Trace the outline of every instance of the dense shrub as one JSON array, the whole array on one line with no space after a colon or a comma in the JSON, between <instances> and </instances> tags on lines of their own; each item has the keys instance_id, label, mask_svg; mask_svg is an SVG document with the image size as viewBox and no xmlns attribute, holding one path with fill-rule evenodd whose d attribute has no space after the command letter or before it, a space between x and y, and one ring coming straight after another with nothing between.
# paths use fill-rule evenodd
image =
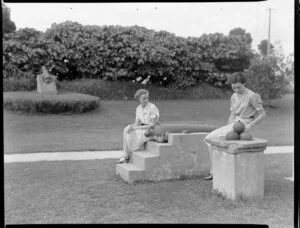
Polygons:
<instances>
[{"instance_id":1,"label":"dense shrub","mask_svg":"<svg viewBox=\"0 0 300 228\"><path fill-rule=\"evenodd\" d=\"M226 85L228 73L244 70L250 65L251 49L248 35L232 35L227 36L219 33L211 34L205 34L198 38L193 37L183 38L164 31L156 31L136 26L127 27L117 26L84 26L78 23L68 21L60 24L54 24L44 33L29 29L18 30L15 34L8 36L4 39L4 71L10 63L23 71L32 71L35 75L41 66L45 64L52 73L57 75L59 80L70 80L82 78L97 78L109 81L130 81L134 80L139 83L154 84L159 86L166 87L172 84L178 88L185 88L194 86L204 81L219 87Z\"/></svg>"},{"instance_id":2,"label":"dense shrub","mask_svg":"<svg viewBox=\"0 0 300 228\"><path fill-rule=\"evenodd\" d=\"M8 69L13 68L17 68L22 72L26 72L32 75L37 74L40 70L41 66L48 62L51 57L47 51L47 46L46 41L43 36L43 33L34 29L28 28L23 29L19 29L16 33L5 34L3 38L3 59L4 73L4 77L9 77L10 75L5 73Z\"/></svg>"},{"instance_id":3,"label":"dense shrub","mask_svg":"<svg viewBox=\"0 0 300 228\"><path fill-rule=\"evenodd\" d=\"M280 69L277 63L277 59L273 56L269 56L271 57L255 58L253 59L249 68L246 72L247 76L247 86L260 94L262 98L268 100L270 106L271 99L278 98L285 93L288 82L284 72Z\"/></svg>"},{"instance_id":4,"label":"dense shrub","mask_svg":"<svg viewBox=\"0 0 300 228\"><path fill-rule=\"evenodd\" d=\"M166 99L193 99L216 98L225 98L231 95L232 91L231 89L214 87L206 83L202 83L194 87L185 89L180 89L173 87L159 87L155 85L142 85L137 83L131 82L107 81L99 79L77 79L79 80L66 81L68 80L61 81L57 81L57 90L62 93L67 92L73 92L92 95L98 97L102 100L113 100L134 99L134 92L141 88L145 88L149 90L151 94L151 99L157 99L161 100ZM29 91L36 90L36 81L31 79L21 79L17 80L5 79L3 81L4 86L3 91L17 91L22 89L22 91Z\"/></svg>"},{"instance_id":5,"label":"dense shrub","mask_svg":"<svg viewBox=\"0 0 300 228\"><path fill-rule=\"evenodd\" d=\"M90 111L95 109L99 107L100 102L99 98L88 95L75 93L51 94L39 94L35 92L4 92L3 105L5 109L13 111L33 113L51 113L55 114L68 112L69 113L80 113Z\"/></svg>"},{"instance_id":6,"label":"dense shrub","mask_svg":"<svg viewBox=\"0 0 300 228\"><path fill-rule=\"evenodd\" d=\"M148 89L151 95L151 99L157 100L172 99L186 99L221 98L226 98L232 94L232 89L218 88L211 86L206 83L202 83L197 86L190 88L184 89L180 89L173 87L161 87L154 85L141 85L137 83L129 82L108 81L92 79L87 80L81 79L79 80L57 82L57 88L61 91L69 91L83 93L88 94L99 97L104 100L125 99L134 99L134 94L138 89L143 88Z\"/></svg>"}]
</instances>

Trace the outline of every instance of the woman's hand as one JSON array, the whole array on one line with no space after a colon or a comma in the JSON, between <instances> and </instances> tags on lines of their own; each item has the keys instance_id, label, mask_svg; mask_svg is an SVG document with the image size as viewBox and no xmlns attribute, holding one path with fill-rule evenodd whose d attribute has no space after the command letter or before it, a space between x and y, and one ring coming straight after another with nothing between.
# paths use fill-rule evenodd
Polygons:
<instances>
[{"instance_id":1,"label":"woman's hand","mask_svg":"<svg viewBox=\"0 0 300 228\"><path fill-rule=\"evenodd\" d=\"M149 129L154 129L156 124L157 123L152 123L149 125Z\"/></svg>"},{"instance_id":2,"label":"woman's hand","mask_svg":"<svg viewBox=\"0 0 300 228\"><path fill-rule=\"evenodd\" d=\"M129 132L133 131L137 129L136 126L132 125L131 124L127 130L127 133L131 133Z\"/></svg>"}]
</instances>

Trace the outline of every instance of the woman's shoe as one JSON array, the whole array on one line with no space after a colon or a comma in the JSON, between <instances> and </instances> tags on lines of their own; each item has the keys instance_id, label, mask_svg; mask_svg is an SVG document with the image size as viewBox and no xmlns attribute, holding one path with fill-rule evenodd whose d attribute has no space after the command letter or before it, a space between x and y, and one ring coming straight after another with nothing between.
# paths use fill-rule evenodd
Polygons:
<instances>
[{"instance_id":1,"label":"woman's shoe","mask_svg":"<svg viewBox=\"0 0 300 228\"><path fill-rule=\"evenodd\" d=\"M117 162L117 164L128 163L130 158L128 157L121 157Z\"/></svg>"},{"instance_id":2,"label":"woman's shoe","mask_svg":"<svg viewBox=\"0 0 300 228\"><path fill-rule=\"evenodd\" d=\"M208 176L204 177L204 180L212 180L213 179L213 175L210 173Z\"/></svg>"}]
</instances>

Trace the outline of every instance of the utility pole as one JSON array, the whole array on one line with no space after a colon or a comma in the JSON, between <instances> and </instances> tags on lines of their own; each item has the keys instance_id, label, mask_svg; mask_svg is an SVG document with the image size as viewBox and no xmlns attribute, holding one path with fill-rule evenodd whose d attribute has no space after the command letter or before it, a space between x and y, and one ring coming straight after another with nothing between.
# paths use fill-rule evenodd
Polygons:
<instances>
[{"instance_id":1,"label":"utility pole","mask_svg":"<svg viewBox=\"0 0 300 228\"><path fill-rule=\"evenodd\" d=\"M269 10L269 20L268 35L268 41L267 52L267 56L269 56L270 52L270 40L271 26L271 10L274 10L270 8L266 9Z\"/></svg>"}]
</instances>

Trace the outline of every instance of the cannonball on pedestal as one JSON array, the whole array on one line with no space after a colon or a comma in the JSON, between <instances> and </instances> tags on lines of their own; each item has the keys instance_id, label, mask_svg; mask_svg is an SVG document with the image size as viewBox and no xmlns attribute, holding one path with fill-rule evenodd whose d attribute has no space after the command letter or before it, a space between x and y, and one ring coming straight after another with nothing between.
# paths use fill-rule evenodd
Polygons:
<instances>
[{"instance_id":1,"label":"cannonball on pedestal","mask_svg":"<svg viewBox=\"0 0 300 228\"><path fill-rule=\"evenodd\" d=\"M236 121L233 125L233 130L239 134L242 134L240 133L244 132L245 128L245 124L241 121L240 120Z\"/></svg>"},{"instance_id":2,"label":"cannonball on pedestal","mask_svg":"<svg viewBox=\"0 0 300 228\"><path fill-rule=\"evenodd\" d=\"M239 134L238 133L234 131L232 131L228 132L225 136L225 140L239 140L240 138Z\"/></svg>"},{"instance_id":3,"label":"cannonball on pedestal","mask_svg":"<svg viewBox=\"0 0 300 228\"><path fill-rule=\"evenodd\" d=\"M244 132L240 134L240 140L244 140L249 141L253 140L253 138L252 134L251 134L248 132Z\"/></svg>"}]
</instances>

